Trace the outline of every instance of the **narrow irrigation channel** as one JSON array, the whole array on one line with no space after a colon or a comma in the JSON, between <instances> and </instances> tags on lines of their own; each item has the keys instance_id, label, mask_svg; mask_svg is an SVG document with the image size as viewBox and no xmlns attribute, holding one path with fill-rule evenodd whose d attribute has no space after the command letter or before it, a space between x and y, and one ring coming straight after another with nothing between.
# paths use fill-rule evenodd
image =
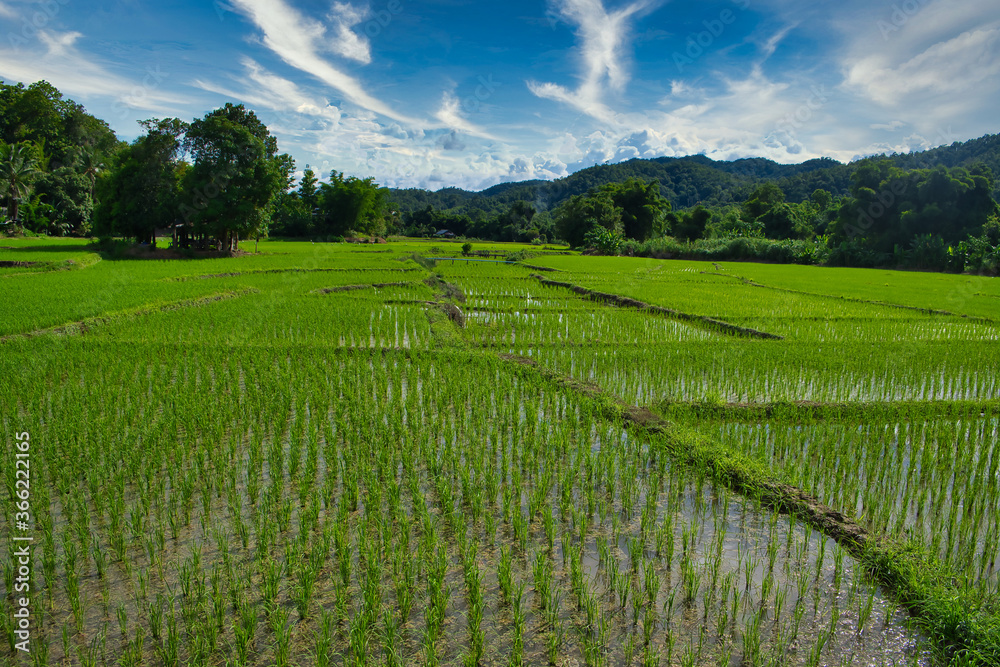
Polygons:
<instances>
[{"instance_id":1,"label":"narrow irrigation channel","mask_svg":"<svg viewBox=\"0 0 1000 667\"><path fill-rule=\"evenodd\" d=\"M1000 613L994 601L961 582L953 572L915 543L901 543L868 531L853 518L822 503L815 497L777 479L768 468L756 460L733 452L704 438L701 434L685 429L665 420L646 408L630 405L604 392L601 388L546 369L531 359L514 355L499 355L516 369L558 387L571 390L592 400L604 417L642 435L687 465L708 472L712 478L731 490L806 523L832 538L847 551L910 612L933 641L940 658L954 664L1000 665Z\"/></svg>"},{"instance_id":2,"label":"narrow irrigation channel","mask_svg":"<svg viewBox=\"0 0 1000 667\"><path fill-rule=\"evenodd\" d=\"M782 336L746 327L742 327L734 324L705 316L692 314L650 304L624 296L597 291L567 282L556 281L547 279L540 275L532 274L542 285L565 288L596 301L622 307L632 308L657 314L663 315L690 323L699 324L730 335L773 340L783 340Z\"/></svg>"}]
</instances>

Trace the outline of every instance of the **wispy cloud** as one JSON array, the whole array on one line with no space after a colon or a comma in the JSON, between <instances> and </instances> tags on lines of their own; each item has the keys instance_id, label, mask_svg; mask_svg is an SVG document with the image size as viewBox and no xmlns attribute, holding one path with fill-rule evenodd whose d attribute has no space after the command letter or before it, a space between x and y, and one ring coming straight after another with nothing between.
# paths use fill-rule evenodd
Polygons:
<instances>
[{"instance_id":1,"label":"wispy cloud","mask_svg":"<svg viewBox=\"0 0 1000 667\"><path fill-rule=\"evenodd\" d=\"M335 2L328 17L333 24L335 37L330 44L331 52L356 61L367 64L371 62L371 50L369 41L356 33L351 29L363 21L369 15L369 8L365 6L355 6L348 3Z\"/></svg>"},{"instance_id":2,"label":"wispy cloud","mask_svg":"<svg viewBox=\"0 0 1000 667\"><path fill-rule=\"evenodd\" d=\"M321 51L331 49L322 43L326 36L326 28L318 22L305 17L282 0L233 0L234 6L244 12L263 32L263 43L289 65L313 76L341 93L351 102L365 109L405 123L417 123L413 118L399 112L367 92L358 80L333 66L320 55Z\"/></svg>"},{"instance_id":3,"label":"wispy cloud","mask_svg":"<svg viewBox=\"0 0 1000 667\"><path fill-rule=\"evenodd\" d=\"M12 19L16 19L18 16L17 12L2 2L0 2L0 17L8 18Z\"/></svg>"},{"instance_id":4,"label":"wispy cloud","mask_svg":"<svg viewBox=\"0 0 1000 667\"><path fill-rule=\"evenodd\" d=\"M21 82L48 81L65 93L85 98L100 97L116 98L112 109L118 117L107 118L110 122L120 121L131 109L165 115L176 113L185 100L179 95L162 90L160 85L170 74L152 66L135 81L110 72L77 45L84 36L77 31L61 32L40 30L38 34L38 47L35 51L0 49L0 77Z\"/></svg>"},{"instance_id":5,"label":"wispy cloud","mask_svg":"<svg viewBox=\"0 0 1000 667\"><path fill-rule=\"evenodd\" d=\"M241 61L246 71L246 79L238 79L242 90L234 90L213 82L197 79L192 83L196 87L234 99L243 101L255 107L268 109L284 115L291 114L300 114L304 116L320 116L337 123L342 116L339 108L325 100L319 100L307 94L294 82L269 72L252 59L244 56Z\"/></svg>"},{"instance_id":6,"label":"wispy cloud","mask_svg":"<svg viewBox=\"0 0 1000 667\"><path fill-rule=\"evenodd\" d=\"M863 26L844 24L844 31L850 35L841 64L843 75L843 90L920 132L935 133L942 124L971 122L987 130L982 111L996 99L995 82L1000 74L1000 6L995 3L939 0L932 3L918 5L916 10L908 13L888 14Z\"/></svg>"},{"instance_id":7,"label":"wispy cloud","mask_svg":"<svg viewBox=\"0 0 1000 667\"><path fill-rule=\"evenodd\" d=\"M467 134L491 140L497 140L497 138L485 130L477 126L460 115L460 100L450 92L444 91L441 104L434 116L447 128L460 131Z\"/></svg>"},{"instance_id":8,"label":"wispy cloud","mask_svg":"<svg viewBox=\"0 0 1000 667\"><path fill-rule=\"evenodd\" d=\"M553 83L526 82L529 88L536 96L566 103L603 122L609 122L614 114L603 99L607 88L617 93L623 90L629 78L626 66L624 48L630 28L629 21L637 15L648 10L656 4L653 0L641 0L614 11L607 11L600 0L556 0L555 10L565 19L576 26L576 31L580 44L581 72L579 85L576 90L570 90L563 86Z\"/></svg>"}]
</instances>

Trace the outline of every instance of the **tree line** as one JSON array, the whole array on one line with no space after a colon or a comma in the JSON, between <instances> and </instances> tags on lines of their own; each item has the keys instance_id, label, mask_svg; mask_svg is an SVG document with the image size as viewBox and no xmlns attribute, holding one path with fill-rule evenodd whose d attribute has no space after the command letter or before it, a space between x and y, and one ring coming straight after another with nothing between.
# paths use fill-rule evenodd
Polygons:
<instances>
[{"instance_id":1,"label":"tree line","mask_svg":"<svg viewBox=\"0 0 1000 667\"><path fill-rule=\"evenodd\" d=\"M323 184L308 167L297 185L293 182L294 160L287 154L278 152L277 140L251 110L230 103L190 122L175 118L142 120L143 134L130 143L120 141L106 123L94 117L45 81L29 85L0 85L0 231L28 231L40 234L121 237L155 245L157 232L175 236L181 246L233 250L240 239L264 237L274 233L332 238L352 234L384 235L388 211L386 191L370 178L347 177L335 170Z\"/></svg>"},{"instance_id":2,"label":"tree line","mask_svg":"<svg viewBox=\"0 0 1000 667\"><path fill-rule=\"evenodd\" d=\"M142 121L143 134L129 144L118 140L108 126L44 81L29 85L0 85L0 229L23 228L37 233L117 236L152 244L166 230L181 246L233 250L240 239L280 236L336 239L351 235L429 236L446 229L460 237L542 243L558 240L596 252L813 262L862 266L898 266L966 270L996 270L1000 229L993 164L1000 164L1000 139L991 136L918 154L879 156L844 166L831 160L814 160L798 165L780 165L762 158L719 163L702 156L637 160L585 169L557 182L505 183L476 194L450 188L437 192L383 189L373 178L360 178L333 171L325 183L308 165L296 183L294 159L278 150L277 141L252 110L230 103L190 122L174 118Z\"/></svg>"}]
</instances>

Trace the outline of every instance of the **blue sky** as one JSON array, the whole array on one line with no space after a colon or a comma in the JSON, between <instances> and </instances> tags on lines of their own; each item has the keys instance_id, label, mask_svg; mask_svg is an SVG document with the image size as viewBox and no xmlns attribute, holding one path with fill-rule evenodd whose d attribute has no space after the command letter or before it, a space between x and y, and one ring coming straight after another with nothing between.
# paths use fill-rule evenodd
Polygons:
<instances>
[{"instance_id":1,"label":"blue sky","mask_svg":"<svg viewBox=\"0 0 1000 667\"><path fill-rule=\"evenodd\" d=\"M825 155L845 162L869 153L916 150L1000 131L1000 4L994 0L849 0L806 2L795 0L620 1L614 0L352 0L348 2L305 0L0 0L0 78L9 83L47 79L130 141L140 132L137 119L176 116L188 121L228 102L242 102L256 111L301 170L308 163L326 179L332 169L399 187L480 189L504 181L560 177L589 165L641 157L705 154L716 159L764 156L787 164Z\"/></svg>"}]
</instances>

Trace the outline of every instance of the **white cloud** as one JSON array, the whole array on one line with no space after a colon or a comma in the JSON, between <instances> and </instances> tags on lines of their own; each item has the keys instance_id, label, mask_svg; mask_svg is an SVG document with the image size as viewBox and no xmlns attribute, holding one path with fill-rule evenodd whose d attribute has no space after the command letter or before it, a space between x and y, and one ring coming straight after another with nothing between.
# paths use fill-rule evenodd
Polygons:
<instances>
[{"instance_id":1,"label":"white cloud","mask_svg":"<svg viewBox=\"0 0 1000 667\"><path fill-rule=\"evenodd\" d=\"M442 94L442 102L435 116L446 128L459 131L474 136L492 140L497 140L494 136L470 122L460 115L460 102L456 96L446 91Z\"/></svg>"},{"instance_id":2,"label":"white cloud","mask_svg":"<svg viewBox=\"0 0 1000 667\"><path fill-rule=\"evenodd\" d=\"M361 23L369 13L368 7L356 7L348 3L335 2L328 18L332 22L335 33L335 37L329 45L330 51L346 58L367 64L371 62L371 50L369 41L365 38L352 31L353 27Z\"/></svg>"},{"instance_id":3,"label":"white cloud","mask_svg":"<svg viewBox=\"0 0 1000 667\"><path fill-rule=\"evenodd\" d=\"M241 62L247 73L246 79L240 81L243 90L236 91L214 83L198 79L192 83L196 87L246 103L255 108L270 109L278 114L283 131L297 133L296 127L303 125L302 119L296 116L313 117L321 117L334 126L340 122L341 110L327 101L315 98L302 91L294 82L276 75L264 69L254 60L244 57Z\"/></svg>"},{"instance_id":4,"label":"white cloud","mask_svg":"<svg viewBox=\"0 0 1000 667\"><path fill-rule=\"evenodd\" d=\"M936 103L959 96L966 97L985 86L989 92L1000 71L1000 28L992 27L966 32L935 44L899 63L886 62L885 58L878 55L863 58L850 65L846 74L846 85L856 89L878 104L888 107L902 107L910 104L914 99L934 98Z\"/></svg>"},{"instance_id":5,"label":"white cloud","mask_svg":"<svg viewBox=\"0 0 1000 667\"><path fill-rule=\"evenodd\" d=\"M527 82L530 91L537 96L568 104L603 122L611 121L613 114L603 99L606 87L615 92L622 92L629 78L625 62L624 48L629 32L629 20L654 6L653 0L641 0L609 13L600 0L556 0L555 10L569 22L575 25L580 45L581 73L579 86L573 91L554 83Z\"/></svg>"},{"instance_id":6,"label":"white cloud","mask_svg":"<svg viewBox=\"0 0 1000 667\"><path fill-rule=\"evenodd\" d=\"M291 66L311 75L340 92L353 103L363 108L404 123L415 124L415 120L397 111L368 93L358 80L334 67L319 55L326 33L324 26L303 16L283 0L233 0L236 6L248 15L263 32L263 43Z\"/></svg>"},{"instance_id":7,"label":"white cloud","mask_svg":"<svg viewBox=\"0 0 1000 667\"><path fill-rule=\"evenodd\" d=\"M180 114L178 106L187 102L176 94L162 89L165 81L170 78L170 72L157 66L148 68L133 79L126 78L111 72L78 47L83 35L74 31L61 33L41 30L37 34L37 41L31 51L23 47L0 50L0 78L30 83L44 79L66 94L82 98L103 97L114 98L111 116L104 119L113 124L130 120L136 111L149 112L161 115Z\"/></svg>"},{"instance_id":8,"label":"white cloud","mask_svg":"<svg viewBox=\"0 0 1000 667\"><path fill-rule=\"evenodd\" d=\"M18 16L17 12L2 2L0 2L0 17L8 18L12 19L16 19Z\"/></svg>"},{"instance_id":9,"label":"white cloud","mask_svg":"<svg viewBox=\"0 0 1000 667\"><path fill-rule=\"evenodd\" d=\"M900 124L917 129L912 136L936 136L947 133L938 129L949 123L965 126L965 136L973 136L996 129L992 109L999 101L995 82L1000 74L1000 3L962 0L936 0L932 2L901 3L869 15L863 23L846 21L840 25L847 41L840 63L843 74L843 90L857 97L857 103L869 105L874 113L891 114Z\"/></svg>"}]
</instances>

